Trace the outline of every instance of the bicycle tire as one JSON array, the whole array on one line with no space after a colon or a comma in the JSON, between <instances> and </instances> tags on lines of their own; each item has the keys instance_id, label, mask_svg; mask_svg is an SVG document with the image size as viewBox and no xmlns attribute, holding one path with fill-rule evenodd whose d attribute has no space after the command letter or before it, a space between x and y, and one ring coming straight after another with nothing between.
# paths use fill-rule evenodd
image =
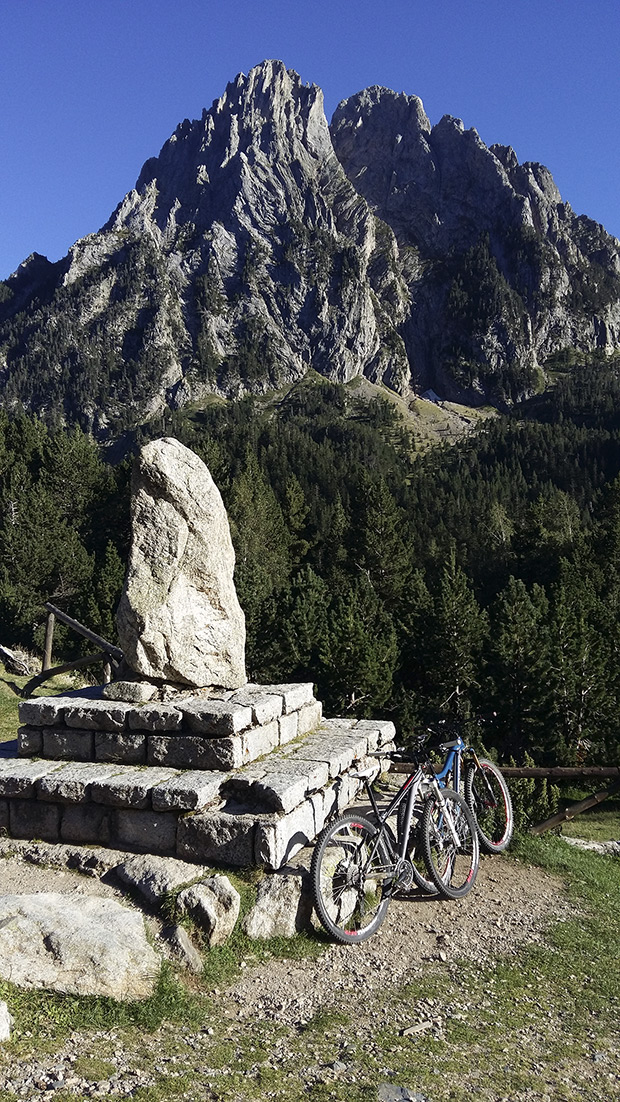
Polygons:
<instances>
[{"instance_id":1,"label":"bicycle tire","mask_svg":"<svg viewBox=\"0 0 620 1102\"><path fill-rule=\"evenodd\" d=\"M474 886L479 864L479 841L474 817L464 798L452 789L441 789L441 795L453 820L460 844L456 845L449 824L443 811L440 797L435 792L427 798L422 819L422 844L428 872L440 895L448 899L459 899L467 895Z\"/></svg>"},{"instance_id":2,"label":"bicycle tire","mask_svg":"<svg viewBox=\"0 0 620 1102\"><path fill-rule=\"evenodd\" d=\"M311 863L311 881L315 908L322 925L331 936L342 943L360 943L373 935L384 920L389 902L392 883L393 863L381 838L377 840L378 828L367 819L354 813L347 813L324 828L316 842Z\"/></svg>"},{"instance_id":3,"label":"bicycle tire","mask_svg":"<svg viewBox=\"0 0 620 1102\"><path fill-rule=\"evenodd\" d=\"M428 878L426 862L423 851L421 827L422 813L418 808L414 807L410 830L409 841L406 855L411 863L414 882L419 889L430 896L435 896L439 893L434 882ZM397 834L400 853L400 843L402 839L407 803L404 799L398 807L397 818Z\"/></svg>"},{"instance_id":4,"label":"bicycle tire","mask_svg":"<svg viewBox=\"0 0 620 1102\"><path fill-rule=\"evenodd\" d=\"M468 766L465 781L465 798L475 818L481 849L488 854L496 854L504 851L508 846L512 838L514 827L514 819L512 803L507 784L498 767L493 763L485 759L479 759L480 770L473 760Z\"/></svg>"}]
</instances>

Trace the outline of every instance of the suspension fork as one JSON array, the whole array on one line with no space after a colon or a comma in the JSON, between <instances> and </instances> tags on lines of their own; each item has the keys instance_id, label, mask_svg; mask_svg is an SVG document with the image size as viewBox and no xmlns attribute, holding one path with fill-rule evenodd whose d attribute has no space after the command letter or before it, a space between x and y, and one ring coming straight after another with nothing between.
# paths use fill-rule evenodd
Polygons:
<instances>
[{"instance_id":1,"label":"suspension fork","mask_svg":"<svg viewBox=\"0 0 620 1102\"><path fill-rule=\"evenodd\" d=\"M460 839L456 830L452 814L443 796L442 789L436 780L432 780L431 786L437 799L443 815L448 826L454 845L460 849Z\"/></svg>"},{"instance_id":2,"label":"suspension fork","mask_svg":"<svg viewBox=\"0 0 620 1102\"><path fill-rule=\"evenodd\" d=\"M412 779L409 785L409 789L407 797L405 816L402 837L400 841L400 850L398 854L400 860L405 860L413 815L413 809L417 791L416 786Z\"/></svg>"},{"instance_id":3,"label":"suspension fork","mask_svg":"<svg viewBox=\"0 0 620 1102\"><path fill-rule=\"evenodd\" d=\"M472 747L468 747L468 750L473 760L477 770L484 783L489 798L493 807L497 807L497 801L494 792L488 779L485 771L482 767L479 759L475 751Z\"/></svg>"}]
</instances>

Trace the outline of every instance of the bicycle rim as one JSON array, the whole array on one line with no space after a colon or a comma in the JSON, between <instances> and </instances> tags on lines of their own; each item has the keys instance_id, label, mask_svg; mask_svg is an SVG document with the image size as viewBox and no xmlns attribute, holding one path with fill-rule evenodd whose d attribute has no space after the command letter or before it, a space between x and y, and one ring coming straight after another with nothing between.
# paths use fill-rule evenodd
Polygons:
<instances>
[{"instance_id":1,"label":"bicycle rim","mask_svg":"<svg viewBox=\"0 0 620 1102\"><path fill-rule=\"evenodd\" d=\"M313 855L311 870L312 887L316 911L323 926L333 937L342 942L361 942L372 936L384 920L389 902L393 868L382 841L377 839L377 828L363 817L350 813L328 826L319 837Z\"/></svg>"}]
</instances>

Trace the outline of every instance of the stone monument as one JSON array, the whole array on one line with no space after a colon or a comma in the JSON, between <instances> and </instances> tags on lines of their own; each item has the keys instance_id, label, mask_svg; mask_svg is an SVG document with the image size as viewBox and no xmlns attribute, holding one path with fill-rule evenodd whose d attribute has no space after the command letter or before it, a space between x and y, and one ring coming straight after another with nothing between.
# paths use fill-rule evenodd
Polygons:
<instances>
[{"instance_id":1,"label":"stone monument","mask_svg":"<svg viewBox=\"0 0 620 1102\"><path fill-rule=\"evenodd\" d=\"M382 767L377 754L392 747L395 731L392 721L324 719L312 683L248 684L245 671L245 623L233 583L234 557L226 511L208 470L195 454L173 439L161 439L144 446L135 462L132 487L132 539L126 580L117 615L124 668L110 685L21 701L17 760L0 760L0 829L15 837L143 852L195 863L280 868L315 837L328 819L348 806L361 789L358 763L377 772Z\"/></svg>"},{"instance_id":2,"label":"stone monument","mask_svg":"<svg viewBox=\"0 0 620 1102\"><path fill-rule=\"evenodd\" d=\"M163 438L143 446L135 461L132 479L131 515L132 537L126 580L117 613L118 638L125 657L125 673L149 680L194 688L213 686L223 689L238 689L246 683L245 660L245 619L236 594L233 578L235 558L226 511L220 493L207 468L197 455L175 439Z\"/></svg>"}]
</instances>

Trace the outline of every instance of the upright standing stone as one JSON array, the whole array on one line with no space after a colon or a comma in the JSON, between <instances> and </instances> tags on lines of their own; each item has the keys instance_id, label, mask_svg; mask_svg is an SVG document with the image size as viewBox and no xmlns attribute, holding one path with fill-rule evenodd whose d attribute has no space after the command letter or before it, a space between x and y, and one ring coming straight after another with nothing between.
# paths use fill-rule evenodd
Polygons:
<instances>
[{"instance_id":1,"label":"upright standing stone","mask_svg":"<svg viewBox=\"0 0 620 1102\"><path fill-rule=\"evenodd\" d=\"M127 664L138 675L197 687L215 686L233 689L245 685L245 622L233 582L234 555L227 515L220 494L205 464L191 451L174 439L160 439L143 447L134 464L131 511L132 537L127 576L117 615L118 634Z\"/></svg>"}]
</instances>

